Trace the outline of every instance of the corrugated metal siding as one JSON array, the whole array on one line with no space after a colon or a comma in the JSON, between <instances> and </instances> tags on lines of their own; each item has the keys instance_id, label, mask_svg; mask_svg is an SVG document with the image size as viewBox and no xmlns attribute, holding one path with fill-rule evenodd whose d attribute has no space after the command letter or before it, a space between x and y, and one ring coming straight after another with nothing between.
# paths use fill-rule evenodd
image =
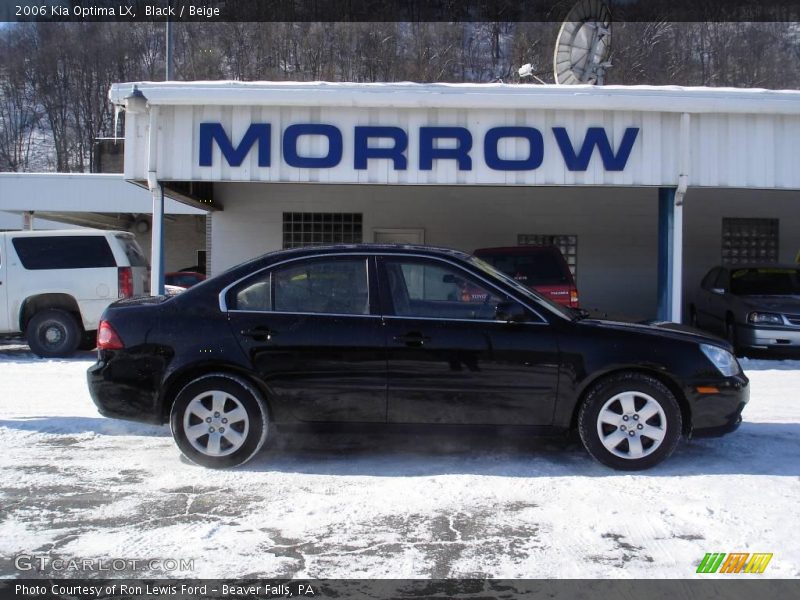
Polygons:
<instances>
[{"instance_id":1,"label":"corrugated metal siding","mask_svg":"<svg viewBox=\"0 0 800 600\"><path fill-rule=\"evenodd\" d=\"M558 185L673 186L678 182L679 114L614 110L600 111L509 109L375 108L260 106L159 106L157 175L164 180L361 183L384 184ZM792 150L800 136L800 115L696 114L691 116L689 183L693 186L800 189L800 165ZM342 132L344 147L342 159L337 167L328 169L299 169L288 166L282 159L281 136L286 126L299 123L324 123L336 125ZM518 125L538 128L544 137L544 161L538 169L529 171L495 171L485 165L482 138L491 127ZM596 149L586 172L568 171L551 129L565 126L575 147L579 149L588 127L604 127L615 152L627 127L639 127L639 133L625 169L619 172L606 171ZM205 122L220 122L235 146L252 123L272 123L271 167L258 167L255 146L238 168L227 165L215 143L212 167L199 167L199 124ZM356 125L395 125L408 132L408 170L394 170L388 160L370 160L366 170L353 169L353 132ZM419 170L419 130L421 126L465 126L473 135L472 171L459 171L454 160L437 160L432 171ZM126 136L126 177L146 179L147 115L142 113L128 116ZM528 144L524 139L500 142L500 157L520 160L528 156ZM301 154L322 155L328 143L320 137L303 136L297 146Z\"/></svg>"}]
</instances>

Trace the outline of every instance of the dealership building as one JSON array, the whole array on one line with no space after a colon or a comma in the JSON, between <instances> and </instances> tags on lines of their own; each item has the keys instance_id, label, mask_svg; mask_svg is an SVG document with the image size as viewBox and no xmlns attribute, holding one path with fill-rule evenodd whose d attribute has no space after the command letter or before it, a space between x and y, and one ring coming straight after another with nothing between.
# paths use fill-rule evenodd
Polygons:
<instances>
[{"instance_id":1,"label":"dealership building","mask_svg":"<svg viewBox=\"0 0 800 600\"><path fill-rule=\"evenodd\" d=\"M582 306L613 316L680 320L705 271L718 263L796 262L800 248L800 92L712 88L594 86L208 82L143 82L114 84L109 95L125 112L124 177L152 191L154 270L159 270L160 208L164 191L210 211L206 221L206 256L211 274L266 251L312 244L371 242L417 243L471 250L484 247L550 243L560 247L576 276Z\"/></svg>"}]
</instances>

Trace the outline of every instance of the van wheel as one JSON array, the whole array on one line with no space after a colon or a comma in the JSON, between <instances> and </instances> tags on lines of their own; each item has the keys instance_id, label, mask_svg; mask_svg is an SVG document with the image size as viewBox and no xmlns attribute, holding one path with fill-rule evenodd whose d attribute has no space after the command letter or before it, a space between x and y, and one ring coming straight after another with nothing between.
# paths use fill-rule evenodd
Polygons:
<instances>
[{"instance_id":1,"label":"van wheel","mask_svg":"<svg viewBox=\"0 0 800 600\"><path fill-rule=\"evenodd\" d=\"M658 464L671 455L680 439L682 428L681 412L675 397L666 386L656 379L647 375L633 372L621 374L601 381L590 391L581 408L578 419L580 436L587 451L598 461L615 469L632 471L650 468Z\"/></svg>"},{"instance_id":2,"label":"van wheel","mask_svg":"<svg viewBox=\"0 0 800 600\"><path fill-rule=\"evenodd\" d=\"M57 309L48 309L36 313L27 324L25 335L32 352L38 356L44 358L69 357L74 353L80 343L82 330L72 313Z\"/></svg>"},{"instance_id":3,"label":"van wheel","mask_svg":"<svg viewBox=\"0 0 800 600\"><path fill-rule=\"evenodd\" d=\"M266 404L258 390L244 379L224 373L204 375L192 381L179 392L172 407L170 417L171 430L176 443L184 456L194 463L211 468L223 468L241 465L255 456L264 444L268 431L268 412Z\"/></svg>"}]
</instances>

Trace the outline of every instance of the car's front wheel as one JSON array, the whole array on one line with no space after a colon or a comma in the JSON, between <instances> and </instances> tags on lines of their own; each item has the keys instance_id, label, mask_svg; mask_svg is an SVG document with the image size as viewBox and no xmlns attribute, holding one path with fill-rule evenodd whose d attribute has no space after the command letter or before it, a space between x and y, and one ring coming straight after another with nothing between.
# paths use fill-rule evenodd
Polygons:
<instances>
[{"instance_id":1,"label":"car's front wheel","mask_svg":"<svg viewBox=\"0 0 800 600\"><path fill-rule=\"evenodd\" d=\"M211 468L226 468L243 464L255 456L264 444L268 433L268 412L266 404L260 392L249 382L237 376L221 373L201 376L188 384L179 392L171 409L170 422L172 434L183 455L194 463Z\"/></svg>"},{"instance_id":2,"label":"car's front wheel","mask_svg":"<svg viewBox=\"0 0 800 600\"><path fill-rule=\"evenodd\" d=\"M682 428L681 412L674 395L664 384L652 377L641 373L632 372L617 375L601 381L590 390L579 412L578 423L580 436L587 451L600 462L615 469L624 470L640 470L653 467L671 455L680 439Z\"/></svg>"}]
</instances>

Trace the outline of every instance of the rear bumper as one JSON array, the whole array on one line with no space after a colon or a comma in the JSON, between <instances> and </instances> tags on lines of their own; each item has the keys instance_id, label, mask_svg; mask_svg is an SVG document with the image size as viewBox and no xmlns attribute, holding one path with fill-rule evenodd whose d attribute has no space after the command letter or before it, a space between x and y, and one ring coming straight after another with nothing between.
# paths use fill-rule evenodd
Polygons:
<instances>
[{"instance_id":1,"label":"rear bumper","mask_svg":"<svg viewBox=\"0 0 800 600\"><path fill-rule=\"evenodd\" d=\"M158 394L147 377L143 377L141 370L129 368L130 363L115 364L114 359L108 360L101 357L98 361L87 370L87 381L91 397L101 415L108 417L157 424L164 423L159 409Z\"/></svg>"},{"instance_id":2,"label":"rear bumper","mask_svg":"<svg viewBox=\"0 0 800 600\"><path fill-rule=\"evenodd\" d=\"M800 349L800 329L758 327L754 327L749 325L739 325L737 329L737 342L739 346L751 348L773 348Z\"/></svg>"},{"instance_id":3,"label":"rear bumper","mask_svg":"<svg viewBox=\"0 0 800 600\"><path fill-rule=\"evenodd\" d=\"M728 377L721 380L696 383L692 386L687 394L691 405L692 419L692 436L701 437L716 437L735 431L742 422L742 412L749 400L750 391L749 386L749 381L743 373L733 377ZM717 389L717 393L701 393L696 390L701 387L712 387Z\"/></svg>"}]
</instances>

